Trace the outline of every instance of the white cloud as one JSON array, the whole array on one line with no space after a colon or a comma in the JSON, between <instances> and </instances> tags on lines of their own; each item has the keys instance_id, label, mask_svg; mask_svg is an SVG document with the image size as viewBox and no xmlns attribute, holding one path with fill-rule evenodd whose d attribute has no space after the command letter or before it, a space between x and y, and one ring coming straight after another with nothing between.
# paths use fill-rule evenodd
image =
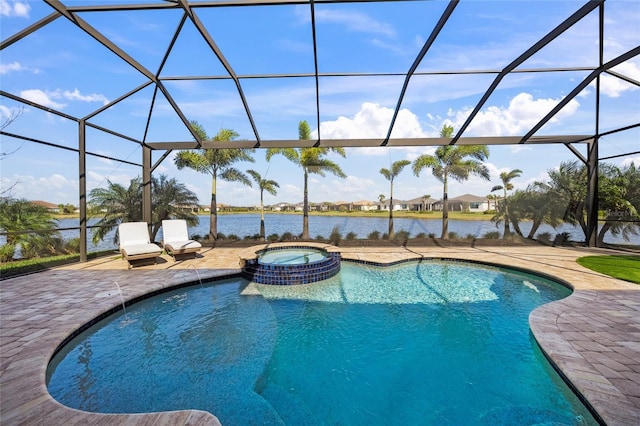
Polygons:
<instances>
[{"instance_id":1,"label":"white cloud","mask_svg":"<svg viewBox=\"0 0 640 426\"><path fill-rule=\"evenodd\" d=\"M31 6L26 2L18 1L14 1L0 0L0 15L10 17L14 16L21 17L29 17L29 13Z\"/></svg>"},{"instance_id":2,"label":"white cloud","mask_svg":"<svg viewBox=\"0 0 640 426\"><path fill-rule=\"evenodd\" d=\"M64 91L63 94L64 98L71 100L76 100L86 102L102 102L104 106L110 102L105 96L100 94L82 95L76 87L73 92L68 91Z\"/></svg>"},{"instance_id":3,"label":"white cloud","mask_svg":"<svg viewBox=\"0 0 640 426\"><path fill-rule=\"evenodd\" d=\"M9 64L0 64L0 75L3 75L11 73L9 72L29 71L35 74L39 73L39 69L25 67L19 63L17 62L13 62Z\"/></svg>"},{"instance_id":4,"label":"white cloud","mask_svg":"<svg viewBox=\"0 0 640 426\"><path fill-rule=\"evenodd\" d=\"M387 134L394 110L386 107L382 107L378 104L366 102L361 105L361 109L351 118L342 116L334 121L325 121L320 123L320 133L324 139L345 139L374 138L384 139ZM407 109L401 109L398 114L392 134L392 138L403 138L424 137L425 133L421 127L417 116Z\"/></svg>"},{"instance_id":5,"label":"white cloud","mask_svg":"<svg viewBox=\"0 0 640 426\"><path fill-rule=\"evenodd\" d=\"M17 175L2 178L2 187L15 183L10 194L16 198L23 198L33 200L42 200L54 203L70 203L74 205L78 203L78 195L77 190L79 181L71 179L59 174L55 174L48 176L44 176L38 177L30 175Z\"/></svg>"},{"instance_id":6,"label":"white cloud","mask_svg":"<svg viewBox=\"0 0 640 426\"><path fill-rule=\"evenodd\" d=\"M466 130L465 135L501 136L518 135L525 133L529 130L561 101L561 99L534 99L532 95L527 93L520 93L510 100L508 107L490 106L479 112ZM563 109L549 121L556 124L560 119L573 115L581 105L573 98ZM467 108L457 111L450 111L450 115L455 129L459 129L471 113L472 108Z\"/></svg>"},{"instance_id":7,"label":"white cloud","mask_svg":"<svg viewBox=\"0 0 640 426\"><path fill-rule=\"evenodd\" d=\"M602 93L610 97L615 98L619 97L622 92L629 90L633 91L638 89L638 87L619 78L608 74L602 74L601 79L601 84L600 88ZM640 82L640 68L635 64L631 62L625 62L613 68L612 70L622 75L626 76Z\"/></svg>"},{"instance_id":8,"label":"white cloud","mask_svg":"<svg viewBox=\"0 0 640 426\"><path fill-rule=\"evenodd\" d=\"M39 89L29 89L20 92L20 96L25 99L46 107L50 107L56 109L63 109L66 105L53 100L60 97L54 92L45 92Z\"/></svg>"},{"instance_id":9,"label":"white cloud","mask_svg":"<svg viewBox=\"0 0 640 426\"><path fill-rule=\"evenodd\" d=\"M621 166L625 167L629 166L633 163L637 168L640 168L640 156L635 156L637 157L628 157L621 161Z\"/></svg>"},{"instance_id":10,"label":"white cloud","mask_svg":"<svg viewBox=\"0 0 640 426\"><path fill-rule=\"evenodd\" d=\"M77 88L73 91L63 90L58 89L54 91L43 91L39 89L29 89L20 92L20 96L26 99L44 106L60 110L66 107L68 104L56 102L59 100L66 99L71 101L94 102L100 102L105 106L109 101L105 96L100 94L82 95Z\"/></svg>"},{"instance_id":11,"label":"white cloud","mask_svg":"<svg viewBox=\"0 0 640 426\"><path fill-rule=\"evenodd\" d=\"M349 31L356 32L382 34L389 37L395 37L396 33L392 26L386 23L378 21L366 14L360 12L350 11L340 11L332 9L315 10L315 18L317 23L330 23L344 25Z\"/></svg>"}]
</instances>

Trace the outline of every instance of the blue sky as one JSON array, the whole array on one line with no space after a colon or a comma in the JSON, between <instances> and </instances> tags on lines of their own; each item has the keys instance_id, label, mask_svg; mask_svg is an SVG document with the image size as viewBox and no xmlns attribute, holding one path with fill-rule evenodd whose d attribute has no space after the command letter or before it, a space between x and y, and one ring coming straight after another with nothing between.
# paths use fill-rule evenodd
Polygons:
<instances>
[{"instance_id":1,"label":"blue sky","mask_svg":"<svg viewBox=\"0 0 640 426\"><path fill-rule=\"evenodd\" d=\"M76 117L84 117L146 82L145 77L61 17L26 38L4 49L0 57L0 83L2 90ZM446 1L339 4L319 4L315 7L319 71L330 73L406 73L447 5ZM472 71L501 69L578 9L584 1L462 1L423 61L417 71ZM309 6L295 6L195 9L237 75L273 73L311 73L314 69ZM320 77L320 131L323 138L381 138L385 136L404 80L403 76ZM466 131L464 136L494 136L523 135L589 74L585 71L543 73L523 72L505 77ZM458 129L495 78L494 74L468 74L460 75L416 75L411 79L392 137L435 137L444 123ZM78 154L2 136L2 152L15 152L1 162L2 189L12 185L12 196L78 205ZM297 122L307 119L315 135L315 79L240 79L261 139L297 139ZM389 184L378 171L392 162L434 152L433 147L347 149L347 158L330 157L340 165L348 178L311 176L311 201L377 200L380 193L389 195ZM156 73L182 14L172 11L84 13L80 16L152 72ZM200 122L211 136L222 128L232 128L244 139L256 139L232 80L165 81L165 85L188 119ZM491 172L491 182L475 179L450 185L450 197L467 193L487 195L501 172L519 167L524 174L513 182L518 189L545 178L547 171L575 157L565 146L491 146L487 165ZM598 66L597 9L520 66L521 71L536 68ZM226 75L225 70L188 20L160 76ZM607 0L606 9L604 61L610 60L640 44L640 1ZM640 122L640 89L620 79L608 75L601 79L601 132ZM77 147L77 123L26 106L18 118L5 131L70 147ZM153 91L150 86L90 119L94 123L141 140ZM264 150L255 151L255 163L238 163L240 170L251 168L281 184L277 197L266 194L265 203L302 201L302 171L280 156L266 163ZM589 86L536 135L593 134L596 103L594 86ZM4 40L54 11L44 2L0 0L0 34ZM162 97L155 104L147 135L149 141L192 140L189 133ZM142 151L138 145L90 128L87 134L87 150L140 164ZM141 172L136 167L90 156L87 165L88 189L106 185L107 180L124 184ZM427 170L416 178L408 166L396 180L393 197L401 199L442 195L441 184ZM210 198L210 176L175 168L172 153L157 170L186 184L206 205ZM640 150L640 128L603 137L600 147L601 158ZM219 181L218 202L251 206L260 200L257 189ZM614 68L618 73L640 82L639 56ZM21 105L3 96L0 107L3 120ZM640 154L610 160L617 164L640 163ZM70 6L92 4L92 0L62 2ZM141 3L123 0L114 3Z\"/></svg>"}]
</instances>

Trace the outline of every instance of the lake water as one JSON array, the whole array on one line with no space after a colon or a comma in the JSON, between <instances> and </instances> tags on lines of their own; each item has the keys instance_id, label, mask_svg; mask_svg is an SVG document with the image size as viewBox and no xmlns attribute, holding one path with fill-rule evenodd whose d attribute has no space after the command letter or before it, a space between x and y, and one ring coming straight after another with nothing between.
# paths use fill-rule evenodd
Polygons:
<instances>
[{"instance_id":1,"label":"lake water","mask_svg":"<svg viewBox=\"0 0 640 426\"><path fill-rule=\"evenodd\" d=\"M309 216L309 231L312 238L319 236L328 238L334 227L338 227L343 238L350 232L355 233L357 238L366 238L372 231L377 231L382 235L388 231L388 217L346 216ZM224 214L218 216L218 232L227 236L235 235L240 238L259 234L260 222L260 214ZM440 215L432 219L394 218L394 229L396 233L402 230L407 231L413 237L421 233L441 236L442 222ZM295 235L301 234L303 218L301 214L265 214L266 235L276 234L281 235L285 232L290 232ZM497 226L489 220L483 221L449 220L449 231L464 237L468 235L482 236L489 232L502 232L503 225ZM564 225L554 229L547 225L542 225L537 233L549 232L552 237L561 232L568 232L573 240L584 241L584 235L580 229L571 225ZM209 215L201 215L197 226L189 227L189 235L207 236L209 228ZM113 241L113 232L96 245L89 243L89 251L103 250L118 247ZM625 242L621 236L613 237L609 232L604 242L640 245L640 236L634 236L630 242ZM59 228L77 227L80 222L77 218L59 220ZM63 231L63 236L67 239L79 237L79 231ZM525 236L531 228L531 223L524 222L519 225ZM90 219L89 225L95 224L98 219ZM162 241L161 231L157 235L156 240ZM89 230L89 240L91 240L91 231Z\"/></svg>"}]
</instances>

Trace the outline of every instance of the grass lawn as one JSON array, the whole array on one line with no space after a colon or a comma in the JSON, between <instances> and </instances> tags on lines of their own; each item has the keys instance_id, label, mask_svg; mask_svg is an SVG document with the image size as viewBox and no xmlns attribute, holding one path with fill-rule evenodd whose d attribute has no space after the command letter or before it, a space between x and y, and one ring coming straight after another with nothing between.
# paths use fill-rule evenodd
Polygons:
<instances>
[{"instance_id":1,"label":"grass lawn","mask_svg":"<svg viewBox=\"0 0 640 426\"><path fill-rule=\"evenodd\" d=\"M601 256L589 256L578 258L577 263L592 270L617 278L635 283L640 284L640 256L628 255L623 256L603 255Z\"/></svg>"}]
</instances>

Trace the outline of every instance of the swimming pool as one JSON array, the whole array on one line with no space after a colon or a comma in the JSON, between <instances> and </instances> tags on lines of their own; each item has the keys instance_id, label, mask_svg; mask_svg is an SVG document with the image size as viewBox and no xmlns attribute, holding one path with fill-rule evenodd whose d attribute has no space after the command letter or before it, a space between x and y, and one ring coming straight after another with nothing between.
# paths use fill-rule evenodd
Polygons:
<instances>
[{"instance_id":1,"label":"swimming pool","mask_svg":"<svg viewBox=\"0 0 640 426\"><path fill-rule=\"evenodd\" d=\"M83 410L105 412L145 412L192 408L210 411L226 425L259 423L264 424L596 424L595 420L545 360L528 329L528 313L537 306L567 296L571 291L547 279L508 270L456 262L423 261L382 268L345 262L338 277L305 286L271 286L251 284L240 278L172 291L127 307L127 317L121 312L84 331L57 354L49 367L48 388L54 398L66 405Z\"/></svg>"}]
</instances>

